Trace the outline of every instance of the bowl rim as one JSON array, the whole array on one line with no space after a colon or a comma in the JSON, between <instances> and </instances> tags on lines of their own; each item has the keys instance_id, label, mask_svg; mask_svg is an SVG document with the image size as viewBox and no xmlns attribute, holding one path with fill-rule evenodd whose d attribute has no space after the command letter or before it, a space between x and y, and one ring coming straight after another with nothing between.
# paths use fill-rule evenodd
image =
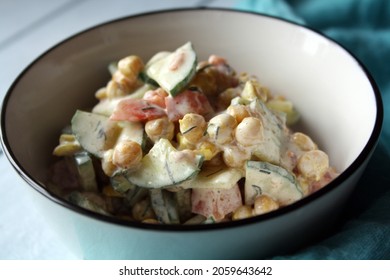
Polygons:
<instances>
[{"instance_id":1,"label":"bowl rim","mask_svg":"<svg viewBox=\"0 0 390 280\"><path fill-rule=\"evenodd\" d=\"M13 82L5 94L1 107L0 124L0 142L4 153L10 163L19 176L27 182L33 189L53 202L60 205L73 212L98 221L124 227L131 228L169 232L184 232L218 230L251 225L276 218L292 212L331 192L349 178L354 172L358 170L371 155L374 151L379 139L381 133L384 114L383 104L379 88L368 70L360 60L350 51L340 43L312 27L276 16L258 12L231 8L209 7L192 7L190 8L172 8L140 13L121 17L96 24L92 26L67 37L55 44L37 57L28 65L24 69ZM248 14L275 20L301 28L307 31L312 32L329 41L345 51L357 64L367 78L373 90L376 104L376 117L374 126L371 134L365 146L355 160L336 178L324 187L314 193L280 209L261 215L240 220L212 224L182 225L151 224L125 220L115 217L103 215L77 206L50 192L45 188L43 183L36 180L23 168L16 158L10 147L5 128L6 121L5 114L8 102L11 97L14 88L22 77L36 64L46 55L63 44L92 30L117 22L130 20L134 18L163 14L189 12L202 12L205 11L244 14Z\"/></svg>"}]
</instances>

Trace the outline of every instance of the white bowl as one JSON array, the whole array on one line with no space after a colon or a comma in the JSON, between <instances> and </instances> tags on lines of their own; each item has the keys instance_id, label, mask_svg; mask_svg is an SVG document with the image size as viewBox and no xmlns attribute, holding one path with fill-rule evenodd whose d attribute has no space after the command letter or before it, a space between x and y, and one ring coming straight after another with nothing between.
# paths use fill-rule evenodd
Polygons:
<instances>
[{"instance_id":1,"label":"white bowl","mask_svg":"<svg viewBox=\"0 0 390 280\"><path fill-rule=\"evenodd\" d=\"M157 12L128 17L99 25L63 41L36 59L17 79L9 90L4 100L1 115L1 138L4 151L16 171L26 182L26 190L31 192L33 201L71 249L83 259L214 259L265 258L302 247L331 228L362 173L376 145L382 125L383 110L379 91L374 81L363 65L350 53L334 41L308 28L280 19L248 12L218 9L183 9ZM76 109L89 107L95 103L94 92L106 83L109 78L106 68L109 62L130 54L136 54L146 59L159 50L172 50L188 41L192 41L200 58L206 58L213 53L228 58L230 64L239 72L245 71L257 75L262 83L270 88L272 92L283 94L295 104L302 117L300 128L309 133L329 155L332 164L342 174L331 183L311 196L272 213L244 220L220 224L191 226L155 225L122 221L81 209L50 193L45 188L48 169L53 160L51 153L58 140L59 131L68 124Z\"/></svg>"}]
</instances>

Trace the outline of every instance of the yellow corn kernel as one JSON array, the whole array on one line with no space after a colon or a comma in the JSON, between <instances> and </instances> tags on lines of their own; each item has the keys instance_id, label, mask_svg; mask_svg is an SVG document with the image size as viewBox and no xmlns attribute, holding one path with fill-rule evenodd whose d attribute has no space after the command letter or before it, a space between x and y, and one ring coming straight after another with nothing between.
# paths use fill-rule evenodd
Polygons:
<instances>
[{"instance_id":1,"label":"yellow corn kernel","mask_svg":"<svg viewBox=\"0 0 390 280\"><path fill-rule=\"evenodd\" d=\"M200 141L200 139L204 136L207 125L207 124L203 116L199 115L200 114L189 113L184 116L179 122L180 127L180 131L184 138L191 143L195 144Z\"/></svg>"},{"instance_id":2,"label":"yellow corn kernel","mask_svg":"<svg viewBox=\"0 0 390 280\"><path fill-rule=\"evenodd\" d=\"M102 191L103 195L110 197L124 197L124 195L123 194L118 192L110 185L107 185L103 187Z\"/></svg>"},{"instance_id":3,"label":"yellow corn kernel","mask_svg":"<svg viewBox=\"0 0 390 280\"><path fill-rule=\"evenodd\" d=\"M315 150L318 148L317 146L309 136L305 134L300 132L295 132L297 133L292 134L291 138L294 144L298 146L302 151L306 151Z\"/></svg>"},{"instance_id":4,"label":"yellow corn kernel","mask_svg":"<svg viewBox=\"0 0 390 280\"><path fill-rule=\"evenodd\" d=\"M232 219L233 220L239 220L249 218L253 216L253 210L251 206L245 205L243 205L239 207L233 212Z\"/></svg>"},{"instance_id":5,"label":"yellow corn kernel","mask_svg":"<svg viewBox=\"0 0 390 280\"><path fill-rule=\"evenodd\" d=\"M250 117L250 113L246 106L241 104L237 104L235 105L231 105L227 108L226 112L235 118L237 123L239 124L244 118L249 117Z\"/></svg>"},{"instance_id":6,"label":"yellow corn kernel","mask_svg":"<svg viewBox=\"0 0 390 280\"><path fill-rule=\"evenodd\" d=\"M267 213L275 210L279 208L279 204L277 202L267 195L264 195L264 194L257 197L254 202L253 213L253 215L259 215Z\"/></svg>"},{"instance_id":7,"label":"yellow corn kernel","mask_svg":"<svg viewBox=\"0 0 390 280\"><path fill-rule=\"evenodd\" d=\"M138 165L141 160L143 155L141 146L137 142L130 140L126 140L117 144L114 148L113 154L112 157L112 162L117 166L124 169L129 169L134 167Z\"/></svg>"},{"instance_id":8,"label":"yellow corn kernel","mask_svg":"<svg viewBox=\"0 0 390 280\"><path fill-rule=\"evenodd\" d=\"M198 146L196 151L195 152L200 154L203 155L205 161L210 160L217 155L220 151L217 146L212 143L208 141L202 141Z\"/></svg>"},{"instance_id":9,"label":"yellow corn kernel","mask_svg":"<svg viewBox=\"0 0 390 280\"><path fill-rule=\"evenodd\" d=\"M236 119L232 116L226 113L222 113L210 119L207 129L207 133L209 137L210 141L223 145L233 141L233 132L237 125L237 123Z\"/></svg>"},{"instance_id":10,"label":"yellow corn kernel","mask_svg":"<svg viewBox=\"0 0 390 280\"><path fill-rule=\"evenodd\" d=\"M292 125L296 123L299 119L300 115L299 114L294 107L292 102L281 97L280 97L268 101L266 104L268 108L277 112L281 112L286 114L286 124L288 125Z\"/></svg>"},{"instance_id":11,"label":"yellow corn kernel","mask_svg":"<svg viewBox=\"0 0 390 280\"><path fill-rule=\"evenodd\" d=\"M264 103L268 98L269 92L267 88L262 87L256 80L248 80L245 84L243 91L242 89L241 97L251 101L257 99L261 99Z\"/></svg>"},{"instance_id":12,"label":"yellow corn kernel","mask_svg":"<svg viewBox=\"0 0 390 280\"><path fill-rule=\"evenodd\" d=\"M174 126L173 122L169 121L167 117L164 117L160 118L148 121L145 125L145 131L148 136L153 142L157 142L159 139L164 138L170 140L172 140L174 135L175 126Z\"/></svg>"},{"instance_id":13,"label":"yellow corn kernel","mask_svg":"<svg viewBox=\"0 0 390 280\"><path fill-rule=\"evenodd\" d=\"M299 173L308 179L317 181L321 179L321 177L325 174L329 167L329 159L327 154L320 150L312 150L306 152L298 159L297 168Z\"/></svg>"},{"instance_id":14,"label":"yellow corn kernel","mask_svg":"<svg viewBox=\"0 0 390 280\"><path fill-rule=\"evenodd\" d=\"M77 152L81 151L82 149L79 143L73 134L61 134L59 140L59 145L55 147L54 152L53 150L53 155L60 156L69 156L74 154Z\"/></svg>"},{"instance_id":15,"label":"yellow corn kernel","mask_svg":"<svg viewBox=\"0 0 390 280\"><path fill-rule=\"evenodd\" d=\"M252 117L247 117L242 120L238 125L235 131L235 136L238 143L244 146L249 146L261 143L264 139L264 129L262 121L258 118Z\"/></svg>"}]
</instances>

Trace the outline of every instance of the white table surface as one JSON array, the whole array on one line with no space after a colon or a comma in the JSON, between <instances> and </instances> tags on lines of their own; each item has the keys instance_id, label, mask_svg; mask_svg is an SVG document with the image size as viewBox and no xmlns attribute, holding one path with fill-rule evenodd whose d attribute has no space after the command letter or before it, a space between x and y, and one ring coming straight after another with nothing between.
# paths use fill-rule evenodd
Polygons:
<instances>
[{"instance_id":1,"label":"white table surface","mask_svg":"<svg viewBox=\"0 0 390 280\"><path fill-rule=\"evenodd\" d=\"M107 1L102 0L0 0L0 63L1 67L0 82L0 100L2 100L11 84L24 68L42 53L55 44L71 35L102 22L125 16L143 12L170 8L204 6L223 7L234 7L235 1L231 0L114 0ZM31 259L77 259L62 243L55 232L50 229L41 214L37 211L24 186L18 178L16 173L2 152L0 152L0 259L26 260Z\"/></svg>"}]
</instances>

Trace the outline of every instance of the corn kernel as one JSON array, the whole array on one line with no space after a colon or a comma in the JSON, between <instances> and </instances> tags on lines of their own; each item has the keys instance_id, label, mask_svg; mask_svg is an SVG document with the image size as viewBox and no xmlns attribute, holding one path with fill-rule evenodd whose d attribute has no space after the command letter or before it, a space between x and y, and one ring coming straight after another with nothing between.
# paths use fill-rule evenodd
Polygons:
<instances>
[{"instance_id":1,"label":"corn kernel","mask_svg":"<svg viewBox=\"0 0 390 280\"><path fill-rule=\"evenodd\" d=\"M261 86L257 81L253 80L248 80L245 84L244 88L241 94L241 97L251 101L257 99L261 99L264 103L268 98L269 93L267 89Z\"/></svg>"},{"instance_id":2,"label":"corn kernel","mask_svg":"<svg viewBox=\"0 0 390 280\"><path fill-rule=\"evenodd\" d=\"M204 160L210 160L220 152L220 151L217 146L212 143L208 141L202 141L198 146L196 152L204 156Z\"/></svg>"}]
</instances>

